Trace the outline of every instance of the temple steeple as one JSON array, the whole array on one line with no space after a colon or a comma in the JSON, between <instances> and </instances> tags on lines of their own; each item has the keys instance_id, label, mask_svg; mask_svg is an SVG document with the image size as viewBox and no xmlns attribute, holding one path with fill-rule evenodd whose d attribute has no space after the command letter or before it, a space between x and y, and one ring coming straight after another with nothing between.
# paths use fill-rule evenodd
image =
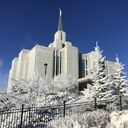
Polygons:
<instances>
[{"instance_id":1,"label":"temple steeple","mask_svg":"<svg viewBox=\"0 0 128 128\"><path fill-rule=\"evenodd\" d=\"M62 18L62 12L60 8L59 11L60 13L59 18L58 27L58 31L63 31Z\"/></svg>"},{"instance_id":2,"label":"temple steeple","mask_svg":"<svg viewBox=\"0 0 128 128\"><path fill-rule=\"evenodd\" d=\"M54 39L53 43L50 44L49 47L53 47L57 49L57 50L62 48L66 45L71 45L71 43L67 44L66 38L66 34L63 30L62 19L62 12L60 8L59 11L59 15L58 28L57 32L54 34Z\"/></svg>"},{"instance_id":3,"label":"temple steeple","mask_svg":"<svg viewBox=\"0 0 128 128\"><path fill-rule=\"evenodd\" d=\"M63 30L62 19L62 12L60 8L59 10L59 16L58 29L54 36L54 41L55 41L59 42L57 44L59 43L61 45L63 44L61 43L66 41L66 34Z\"/></svg>"}]
</instances>

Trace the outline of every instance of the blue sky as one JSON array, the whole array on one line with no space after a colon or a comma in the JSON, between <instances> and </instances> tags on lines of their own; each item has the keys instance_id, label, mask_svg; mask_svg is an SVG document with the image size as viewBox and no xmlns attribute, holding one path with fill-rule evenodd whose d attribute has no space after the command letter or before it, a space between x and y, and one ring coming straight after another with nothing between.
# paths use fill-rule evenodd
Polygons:
<instances>
[{"instance_id":1,"label":"blue sky","mask_svg":"<svg viewBox=\"0 0 128 128\"><path fill-rule=\"evenodd\" d=\"M72 42L73 45L78 47L80 52L86 53L94 49L95 43L98 39L100 47L104 50L104 55L110 60L115 60L115 55L117 52L120 58L121 62L125 64L125 71L128 72L128 0L0 0L0 88L6 89L6 84L7 80L8 72L11 66L11 62L13 58L19 54L20 50L24 48L27 49L31 49L35 44L39 44L47 46L51 42L53 41L53 36L57 29L58 19L59 10L57 9L61 8L63 15L63 26L64 30L67 34L67 40Z\"/></svg>"}]
</instances>

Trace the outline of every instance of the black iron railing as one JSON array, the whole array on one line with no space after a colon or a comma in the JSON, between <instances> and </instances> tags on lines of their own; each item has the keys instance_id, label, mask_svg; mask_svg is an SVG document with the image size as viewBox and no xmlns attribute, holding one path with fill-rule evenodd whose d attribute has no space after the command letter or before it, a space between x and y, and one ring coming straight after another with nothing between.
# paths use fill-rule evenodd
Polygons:
<instances>
[{"instance_id":1,"label":"black iron railing","mask_svg":"<svg viewBox=\"0 0 128 128\"><path fill-rule=\"evenodd\" d=\"M26 108L25 105L22 105L20 109L15 109L0 111L0 128L37 128L46 127L50 122L50 121L58 119L63 118L66 116L71 115L77 113L83 113L86 111L91 111L99 109L103 109L107 110L107 105L111 104L113 103L116 107L119 110L128 109L128 105L126 101L127 101L121 94L116 102L112 100L99 100L95 98L94 100L89 102L73 103L68 104L70 103L64 101L62 105L51 106L39 107L34 107Z\"/></svg>"}]
</instances>

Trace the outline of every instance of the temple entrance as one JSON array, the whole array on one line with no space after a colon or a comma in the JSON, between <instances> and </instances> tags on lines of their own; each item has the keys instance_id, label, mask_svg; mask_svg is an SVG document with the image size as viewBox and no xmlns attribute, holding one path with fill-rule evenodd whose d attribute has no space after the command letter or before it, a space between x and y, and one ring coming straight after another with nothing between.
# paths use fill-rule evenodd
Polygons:
<instances>
[{"instance_id":1,"label":"temple entrance","mask_svg":"<svg viewBox=\"0 0 128 128\"><path fill-rule=\"evenodd\" d=\"M83 83L79 83L79 91L83 91L81 90L87 89L87 83L85 82L81 82Z\"/></svg>"},{"instance_id":2,"label":"temple entrance","mask_svg":"<svg viewBox=\"0 0 128 128\"><path fill-rule=\"evenodd\" d=\"M83 91L85 89L90 88L91 85L92 87L92 81L82 81L84 82L80 82L79 85L79 91Z\"/></svg>"}]
</instances>

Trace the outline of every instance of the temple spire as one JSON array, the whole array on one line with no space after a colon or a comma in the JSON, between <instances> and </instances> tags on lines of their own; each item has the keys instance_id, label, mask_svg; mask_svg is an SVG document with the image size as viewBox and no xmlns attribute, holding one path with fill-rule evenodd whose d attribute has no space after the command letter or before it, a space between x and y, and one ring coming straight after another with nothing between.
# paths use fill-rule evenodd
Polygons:
<instances>
[{"instance_id":1,"label":"temple spire","mask_svg":"<svg viewBox=\"0 0 128 128\"><path fill-rule=\"evenodd\" d=\"M59 11L60 13L59 17L58 30L59 31L63 31L62 18L62 12L60 8Z\"/></svg>"}]
</instances>

